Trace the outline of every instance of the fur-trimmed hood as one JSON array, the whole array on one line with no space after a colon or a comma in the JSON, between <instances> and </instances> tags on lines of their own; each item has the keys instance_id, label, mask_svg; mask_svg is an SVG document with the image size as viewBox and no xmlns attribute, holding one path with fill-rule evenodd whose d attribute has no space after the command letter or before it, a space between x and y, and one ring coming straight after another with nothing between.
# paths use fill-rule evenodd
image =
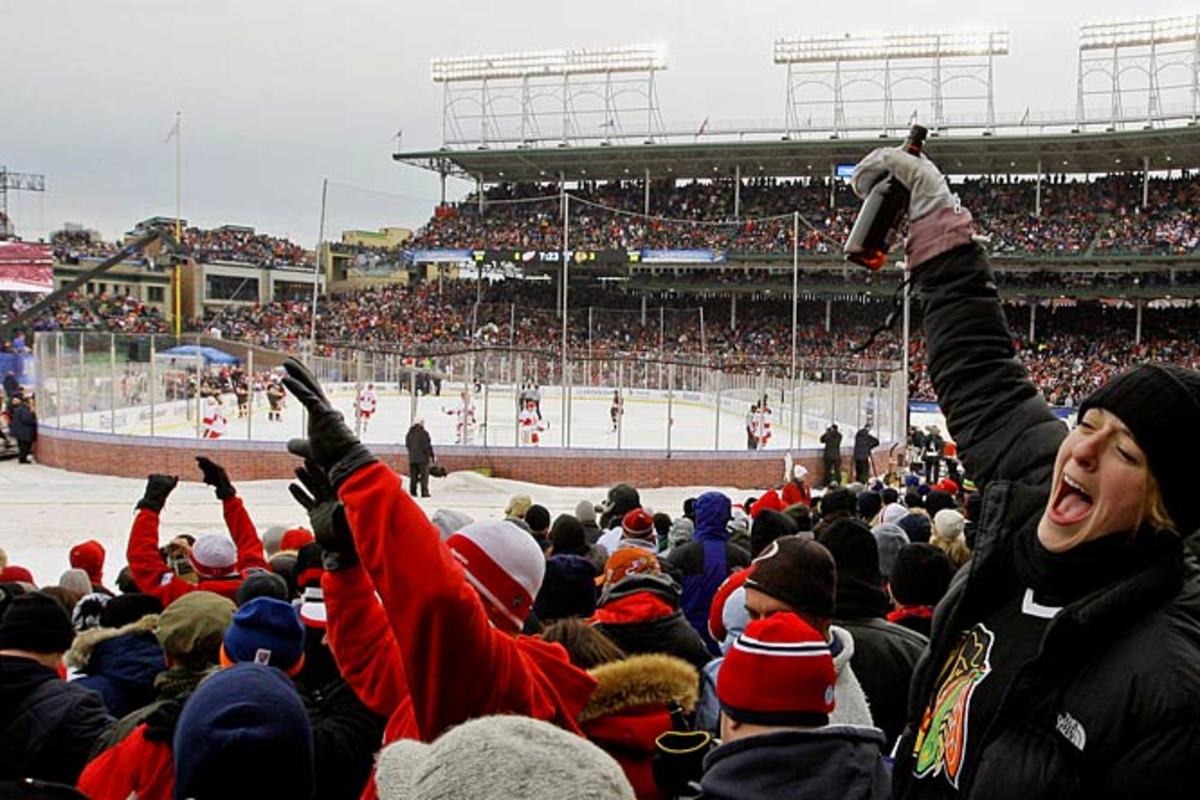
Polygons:
<instances>
[{"instance_id":1,"label":"fur-trimmed hood","mask_svg":"<svg viewBox=\"0 0 1200 800\"><path fill-rule=\"evenodd\" d=\"M687 662L677 657L663 654L640 654L596 667L589 671L598 684L578 718L581 724L592 720L640 706L676 702L687 712L691 712L698 699L699 677L697 670Z\"/></svg>"},{"instance_id":2,"label":"fur-trimmed hood","mask_svg":"<svg viewBox=\"0 0 1200 800\"><path fill-rule=\"evenodd\" d=\"M65 664L76 671L86 669L97 646L102 642L132 633L144 632L153 634L158 628L159 614L148 614L137 620L118 628L93 628L77 634L70 649L65 655Z\"/></svg>"}]
</instances>

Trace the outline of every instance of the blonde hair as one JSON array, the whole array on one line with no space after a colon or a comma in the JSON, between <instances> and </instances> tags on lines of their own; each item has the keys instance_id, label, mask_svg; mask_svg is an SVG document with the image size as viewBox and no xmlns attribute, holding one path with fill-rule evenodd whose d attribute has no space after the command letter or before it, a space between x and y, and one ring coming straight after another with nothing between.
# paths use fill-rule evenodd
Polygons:
<instances>
[{"instance_id":1,"label":"blonde hair","mask_svg":"<svg viewBox=\"0 0 1200 800\"><path fill-rule=\"evenodd\" d=\"M1168 512L1161 489L1152 472L1147 469L1147 475L1141 519L1159 530L1169 530L1178 532L1178 528Z\"/></svg>"},{"instance_id":2,"label":"blonde hair","mask_svg":"<svg viewBox=\"0 0 1200 800\"><path fill-rule=\"evenodd\" d=\"M963 534L948 539L933 535L929 543L946 553L956 571L971 558L971 552L967 545Z\"/></svg>"}]
</instances>

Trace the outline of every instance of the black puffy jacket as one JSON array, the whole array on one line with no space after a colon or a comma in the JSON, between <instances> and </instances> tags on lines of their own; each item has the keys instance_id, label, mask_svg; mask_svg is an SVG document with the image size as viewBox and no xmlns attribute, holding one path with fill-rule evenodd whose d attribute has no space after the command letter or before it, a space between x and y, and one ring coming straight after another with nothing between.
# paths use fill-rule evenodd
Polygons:
<instances>
[{"instance_id":1,"label":"black puffy jacket","mask_svg":"<svg viewBox=\"0 0 1200 800\"><path fill-rule=\"evenodd\" d=\"M106 712L99 695L82 687L63 682L56 672L30 659L12 656L0 656L0 779L29 777L60 783L74 784L97 737L113 719Z\"/></svg>"},{"instance_id":2,"label":"black puffy jacket","mask_svg":"<svg viewBox=\"0 0 1200 800\"><path fill-rule=\"evenodd\" d=\"M1046 624L1037 653L1019 669L987 725L970 730L966 745L977 749L957 778L957 796L975 798L1179 798L1195 796L1195 761L1200 752L1200 565L1185 556L1179 539L1173 533L1148 531L1138 554L1114 581L1069 603ZM984 491L973 559L959 574L934 615L931 645L914 674L908 724L895 752L894 795L899 799L955 796L946 782L915 779L914 744L944 666L963 633L995 609L1015 580L1014 546L1020 536L1033 536L1048 499L1056 452L1067 430L1055 419L1015 355L986 258L976 246L966 244L922 264L916 275L923 302L931 380L967 468Z\"/></svg>"}]
</instances>

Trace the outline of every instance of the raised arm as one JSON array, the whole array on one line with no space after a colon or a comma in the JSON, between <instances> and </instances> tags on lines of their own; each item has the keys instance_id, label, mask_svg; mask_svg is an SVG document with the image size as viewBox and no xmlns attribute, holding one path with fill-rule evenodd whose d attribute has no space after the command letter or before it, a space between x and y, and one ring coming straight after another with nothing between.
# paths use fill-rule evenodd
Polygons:
<instances>
[{"instance_id":1,"label":"raised arm","mask_svg":"<svg viewBox=\"0 0 1200 800\"><path fill-rule=\"evenodd\" d=\"M237 548L236 568L239 573L252 568L268 569L262 542L241 498L236 495L236 491L223 467L203 456L197 456L196 461L203 474L204 483L214 487L216 495L223 505L223 515L227 529Z\"/></svg>"},{"instance_id":2,"label":"raised arm","mask_svg":"<svg viewBox=\"0 0 1200 800\"><path fill-rule=\"evenodd\" d=\"M1048 479L1059 443L1067 431L1055 418L1016 355L986 254L971 238L971 214L959 206L936 167L925 157L916 157L898 149L875 150L856 167L852 185L860 196L868 192L880 174L890 172L911 191L910 230L906 247L908 262L922 307L929 374L950 433L958 445L969 473L980 486L994 478L1041 484Z\"/></svg>"},{"instance_id":3,"label":"raised arm","mask_svg":"<svg viewBox=\"0 0 1200 800\"><path fill-rule=\"evenodd\" d=\"M170 570L159 552L159 517L167 498L178 482L178 478L159 474L151 474L148 478L145 494L136 505L137 510L127 545L126 557L135 583L141 592L152 593L160 587L164 574Z\"/></svg>"}]
</instances>

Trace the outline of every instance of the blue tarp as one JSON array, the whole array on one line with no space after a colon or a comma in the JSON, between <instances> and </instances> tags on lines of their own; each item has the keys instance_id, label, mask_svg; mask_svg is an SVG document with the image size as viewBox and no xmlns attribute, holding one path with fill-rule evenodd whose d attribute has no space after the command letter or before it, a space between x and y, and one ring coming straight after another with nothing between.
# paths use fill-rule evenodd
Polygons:
<instances>
[{"instance_id":1,"label":"blue tarp","mask_svg":"<svg viewBox=\"0 0 1200 800\"><path fill-rule=\"evenodd\" d=\"M239 363L239 359L229 354L212 347L196 345L181 345L170 349L157 352L161 356L187 356L192 357L199 356L203 358L205 365L213 364L230 365Z\"/></svg>"}]
</instances>

